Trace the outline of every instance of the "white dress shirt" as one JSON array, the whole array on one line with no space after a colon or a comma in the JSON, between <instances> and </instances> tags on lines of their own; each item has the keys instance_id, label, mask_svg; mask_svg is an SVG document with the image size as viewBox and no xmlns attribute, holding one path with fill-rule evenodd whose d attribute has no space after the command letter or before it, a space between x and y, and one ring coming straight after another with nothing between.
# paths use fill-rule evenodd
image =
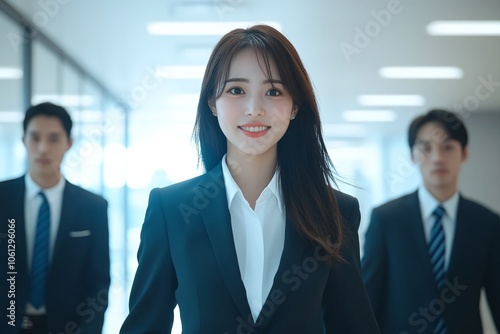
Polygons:
<instances>
[{"instance_id":1,"label":"white dress shirt","mask_svg":"<svg viewBox=\"0 0 500 334\"><path fill-rule=\"evenodd\" d=\"M241 277L246 290L247 299L252 313L252 318L256 321L271 289L281 258L284 246L285 232L285 214L277 172L256 201L255 210L252 209L234 180L227 166L225 154L222 160L222 167L229 210L231 215L231 222L235 246Z\"/></svg>"},{"instance_id":2,"label":"white dress shirt","mask_svg":"<svg viewBox=\"0 0 500 334\"><path fill-rule=\"evenodd\" d=\"M48 201L50 212L50 228L49 251L49 261L51 261L60 221L62 205L63 193L65 185L65 180L62 176L56 185L47 189L42 189L31 177L28 172L25 177L25 183L26 187L24 207L25 213L25 225L26 235L28 271L31 272L31 266L34 248L37 221L40 207L42 203L42 199L38 192L43 191ZM41 306L39 309L35 309L29 302L26 309L26 313L33 315L45 313L45 307Z\"/></svg>"},{"instance_id":3,"label":"white dress shirt","mask_svg":"<svg viewBox=\"0 0 500 334\"><path fill-rule=\"evenodd\" d=\"M456 227L456 222L458 206L459 196L458 192L457 192L445 202L441 203L423 186L418 189L418 195L423 222L424 230L427 243L429 242L432 227L435 221L435 217L433 215L433 211L440 205L442 205L446 212L442 218L442 223L445 236L445 270L448 268L451 255L454 238Z\"/></svg>"}]
</instances>

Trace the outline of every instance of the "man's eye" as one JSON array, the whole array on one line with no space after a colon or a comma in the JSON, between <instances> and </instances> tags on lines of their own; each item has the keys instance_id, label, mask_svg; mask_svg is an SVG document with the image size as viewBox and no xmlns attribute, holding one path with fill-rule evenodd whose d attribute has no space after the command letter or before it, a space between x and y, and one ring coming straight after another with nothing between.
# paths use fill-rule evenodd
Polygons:
<instances>
[{"instance_id":1,"label":"man's eye","mask_svg":"<svg viewBox=\"0 0 500 334\"><path fill-rule=\"evenodd\" d=\"M453 145L445 145L444 148L446 151L450 151L454 149Z\"/></svg>"},{"instance_id":2,"label":"man's eye","mask_svg":"<svg viewBox=\"0 0 500 334\"><path fill-rule=\"evenodd\" d=\"M422 152L429 152L431 149L429 145L420 145L419 148Z\"/></svg>"}]
</instances>

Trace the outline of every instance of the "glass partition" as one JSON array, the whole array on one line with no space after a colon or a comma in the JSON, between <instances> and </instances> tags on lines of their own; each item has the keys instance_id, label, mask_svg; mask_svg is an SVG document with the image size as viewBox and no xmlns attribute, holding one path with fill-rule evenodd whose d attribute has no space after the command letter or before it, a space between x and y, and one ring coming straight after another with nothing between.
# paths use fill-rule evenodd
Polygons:
<instances>
[{"instance_id":1,"label":"glass partition","mask_svg":"<svg viewBox=\"0 0 500 334\"><path fill-rule=\"evenodd\" d=\"M10 157L0 164L0 179L12 178L21 175L25 168L25 159L24 148L21 139L23 133L22 128L23 111L22 110L22 88L23 81L22 54L16 42L18 37L22 35L22 28L17 25L11 19L0 12L0 36L5 37L0 39L0 145L0 157Z\"/></svg>"}]
</instances>

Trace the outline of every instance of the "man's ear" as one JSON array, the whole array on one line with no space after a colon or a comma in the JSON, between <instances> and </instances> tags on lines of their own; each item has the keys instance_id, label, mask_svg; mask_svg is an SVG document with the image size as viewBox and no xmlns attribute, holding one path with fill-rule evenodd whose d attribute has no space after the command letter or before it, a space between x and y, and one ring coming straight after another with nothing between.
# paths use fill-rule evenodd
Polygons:
<instances>
[{"instance_id":1,"label":"man's ear","mask_svg":"<svg viewBox=\"0 0 500 334\"><path fill-rule=\"evenodd\" d=\"M68 148L67 146L66 152L72 147L73 143L73 138L71 137L69 137L68 142Z\"/></svg>"},{"instance_id":2,"label":"man's ear","mask_svg":"<svg viewBox=\"0 0 500 334\"><path fill-rule=\"evenodd\" d=\"M410 154L411 160L414 164L418 164L418 161L416 157L415 158L414 148L412 147L410 151Z\"/></svg>"},{"instance_id":3,"label":"man's ear","mask_svg":"<svg viewBox=\"0 0 500 334\"><path fill-rule=\"evenodd\" d=\"M469 156L469 151L468 146L463 147L462 162L468 161L467 160Z\"/></svg>"}]
</instances>

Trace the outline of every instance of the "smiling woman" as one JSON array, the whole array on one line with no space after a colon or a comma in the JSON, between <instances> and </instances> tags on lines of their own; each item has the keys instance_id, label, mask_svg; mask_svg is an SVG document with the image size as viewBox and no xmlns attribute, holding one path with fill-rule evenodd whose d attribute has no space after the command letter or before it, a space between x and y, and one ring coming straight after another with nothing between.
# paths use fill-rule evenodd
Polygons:
<instances>
[{"instance_id":1,"label":"smiling woman","mask_svg":"<svg viewBox=\"0 0 500 334\"><path fill-rule=\"evenodd\" d=\"M172 332L174 306L179 305L183 333L250 333L255 331L269 333L379 333L361 278L357 230L360 219L358 200L333 189L334 169L323 140L318 109L310 80L295 49L283 35L272 27L260 25L228 32L217 44L210 58L202 84L194 133L206 174L165 188L152 190L141 234L141 243L138 256L139 262L130 298L130 311L120 333Z\"/></svg>"},{"instance_id":2,"label":"smiling woman","mask_svg":"<svg viewBox=\"0 0 500 334\"><path fill-rule=\"evenodd\" d=\"M229 158L235 160L237 156L244 156L249 155L253 157L254 163L259 163L258 159L272 159L274 164L277 156L277 144L287 130L290 120L295 117L297 110L290 95L281 81L275 63L269 59L272 81L264 71L261 65L264 61L261 56L251 49L247 49L242 51L233 59L228 77L225 82L222 94L218 97L215 103L211 102L210 107L214 116L218 118L219 125L227 140L227 153Z\"/></svg>"}]
</instances>

